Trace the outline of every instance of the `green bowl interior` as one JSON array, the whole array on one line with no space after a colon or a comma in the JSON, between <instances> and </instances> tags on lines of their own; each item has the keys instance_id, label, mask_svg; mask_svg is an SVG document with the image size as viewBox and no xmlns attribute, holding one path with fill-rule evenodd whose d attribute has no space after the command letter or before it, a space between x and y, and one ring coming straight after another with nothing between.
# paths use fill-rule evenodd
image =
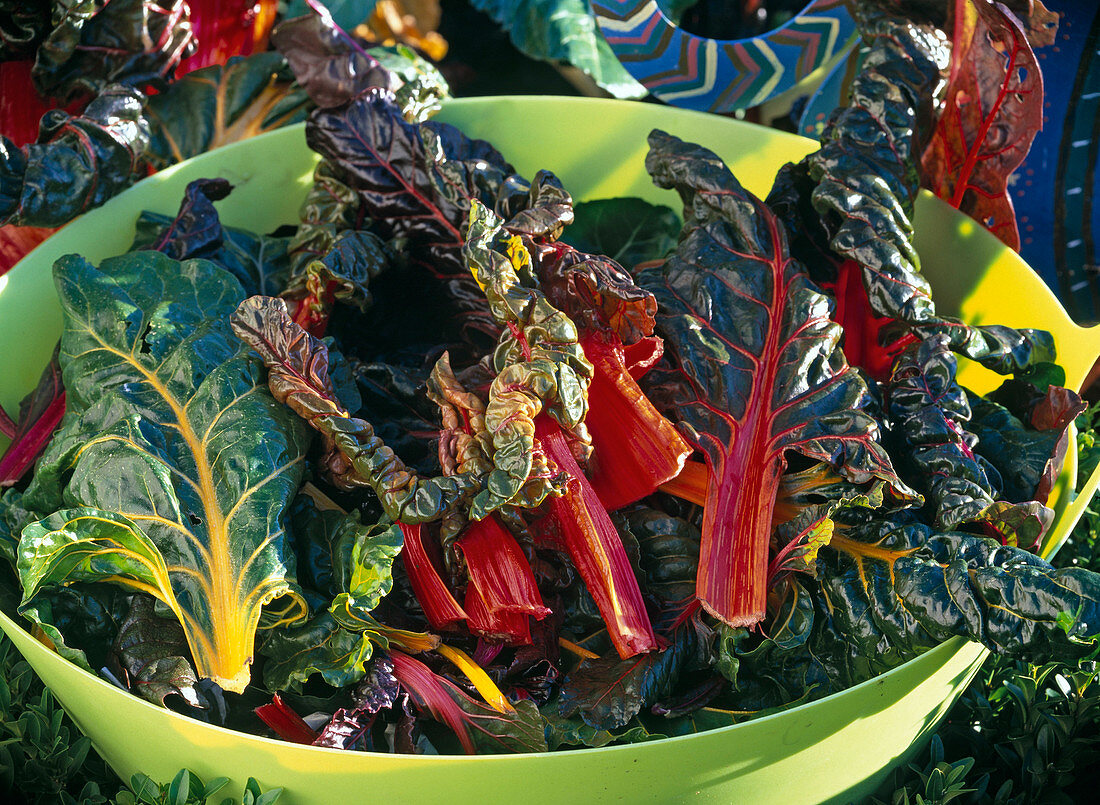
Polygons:
<instances>
[{"instance_id":1,"label":"green bowl interior","mask_svg":"<svg viewBox=\"0 0 1100 805\"><path fill-rule=\"evenodd\" d=\"M701 801L812 802L861 796L932 729L986 656L982 648L957 639L873 680L817 702L722 730L634 746L508 757L397 757L303 747L231 732L167 712L119 690L65 662L0 613L1 625L123 779L138 770L168 780L183 765L206 777L229 775L238 789L250 774L266 785L287 787L286 804L325 803L360 797L365 788L410 802L437 802L443 791L457 802L558 802L569 796L588 802L621 800L668 802L691 795ZM95 262L128 248L141 210L174 214L187 181L221 175L236 185L232 195L218 206L224 223L265 232L297 220L297 208L310 183L314 156L306 147L300 126L220 149L153 176L53 235L0 281L1 404L10 411L35 383L61 330L61 321L49 268L58 256L76 251ZM815 149L813 141L727 119L653 105L586 99L508 97L451 101L439 117L493 143L527 176L543 166L554 170L577 199L632 195L677 207L675 194L653 188L643 168L647 132L656 127L708 146L724 158L749 190L765 195L779 166ZM978 226L929 196L917 205L917 246L941 308L970 320L1052 329L1071 383L1091 367L1100 338L1072 323L1047 289L1020 259ZM1074 452L1063 474L1060 508L1065 510L1075 472ZM992 383L979 367L965 367L965 380L981 389ZM1068 531L1064 512L1056 525Z\"/></svg>"}]
</instances>

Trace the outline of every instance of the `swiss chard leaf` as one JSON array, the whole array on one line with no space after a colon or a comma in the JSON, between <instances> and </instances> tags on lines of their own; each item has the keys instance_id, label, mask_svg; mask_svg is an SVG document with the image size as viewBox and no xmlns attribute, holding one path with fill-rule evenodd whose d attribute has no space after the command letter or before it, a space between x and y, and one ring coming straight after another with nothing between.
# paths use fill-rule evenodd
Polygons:
<instances>
[{"instance_id":1,"label":"swiss chard leaf","mask_svg":"<svg viewBox=\"0 0 1100 805\"><path fill-rule=\"evenodd\" d=\"M214 65L191 72L148 100L146 112L152 134L148 157L154 168L160 169L226 144L304 120L312 104L304 92L295 86L284 58L276 53L267 52L230 60L226 65Z\"/></svg>"},{"instance_id":2,"label":"swiss chard leaf","mask_svg":"<svg viewBox=\"0 0 1100 805\"><path fill-rule=\"evenodd\" d=\"M563 240L581 252L604 255L630 270L642 263L662 258L675 247L681 226L679 218L672 209L661 205L655 205L638 198L625 197L577 203L574 209L574 221L561 236Z\"/></svg>"},{"instance_id":3,"label":"swiss chard leaf","mask_svg":"<svg viewBox=\"0 0 1100 805\"><path fill-rule=\"evenodd\" d=\"M584 659L564 679L558 702L560 715L567 718L577 715L587 724L598 729L613 730L626 726L645 707L670 694L695 651L694 632L686 626L677 631L675 641L667 648L625 659L614 658Z\"/></svg>"},{"instance_id":4,"label":"swiss chard leaf","mask_svg":"<svg viewBox=\"0 0 1100 805\"><path fill-rule=\"evenodd\" d=\"M1052 360L1054 343L1047 333L996 326L973 326L936 314L927 280L919 273L919 260L912 243L911 217L918 189L917 161L930 135L935 91L947 53L935 29L890 16L873 3L856 9L863 37L870 47L863 71L854 81L851 103L833 114L823 131L821 149L798 164L783 168L767 201L796 236L794 254L811 265L824 254L835 269L850 260L860 268L869 311L877 317L896 320L918 337L945 335L953 349L1001 373L1021 371L1034 362Z\"/></svg>"},{"instance_id":5,"label":"swiss chard leaf","mask_svg":"<svg viewBox=\"0 0 1100 805\"><path fill-rule=\"evenodd\" d=\"M292 321L283 301L264 297L254 297L244 301L232 315L232 327L239 337L258 352L269 371L268 383L276 400L284 402L323 436L325 444L322 467L333 483L346 490L368 487L374 490L391 520L406 523L420 523L457 513L457 504L472 495L480 485L480 478L471 476L440 476L427 478L411 473L394 452L377 437L370 423L350 416L336 396L329 374L327 346Z\"/></svg>"},{"instance_id":6,"label":"swiss chard leaf","mask_svg":"<svg viewBox=\"0 0 1100 805\"><path fill-rule=\"evenodd\" d=\"M878 520L836 535L819 556L823 566L820 580L822 601L832 614L835 629L852 643L851 650L867 657L909 657L956 635L968 637L999 653L1032 662L1073 661L1091 654L1100 633L1100 577L1081 568L1054 568L1033 554L986 539L957 533L937 533L926 524Z\"/></svg>"},{"instance_id":7,"label":"swiss chard leaf","mask_svg":"<svg viewBox=\"0 0 1100 805\"><path fill-rule=\"evenodd\" d=\"M27 4L21 0L5 0L0 6L0 61L6 61L27 58L32 58L38 45L50 30L51 16L50 4L44 3Z\"/></svg>"},{"instance_id":8,"label":"swiss chard leaf","mask_svg":"<svg viewBox=\"0 0 1100 805\"><path fill-rule=\"evenodd\" d=\"M677 251L661 266L640 273L639 280L659 301L658 326L692 392L677 405L677 416L694 430L693 440L706 456L709 476L696 593L708 611L732 625L757 623L764 616L769 535L778 486L789 449L834 466L858 483L877 477L899 487L888 456L878 442L878 422L864 410L872 401L862 377L847 364L839 348L840 328L828 318L832 307L788 253L784 228L767 207L747 193L713 153L660 132L653 132L647 166L659 186L677 188L685 204L685 228Z\"/></svg>"},{"instance_id":9,"label":"swiss chard leaf","mask_svg":"<svg viewBox=\"0 0 1100 805\"><path fill-rule=\"evenodd\" d=\"M366 675L366 664L371 659L373 648L371 632L345 629L330 612L323 612L303 625L273 629L268 632L259 649L265 660L263 673L265 686L272 691L297 691L313 674L319 674L326 683L338 688L356 683Z\"/></svg>"},{"instance_id":10,"label":"swiss chard leaf","mask_svg":"<svg viewBox=\"0 0 1100 805\"><path fill-rule=\"evenodd\" d=\"M67 99L82 93L96 94L109 83L120 83L140 89L150 84L163 88L181 61L194 46L188 6L184 0L77 0L54 4L54 26L37 50L35 67L32 73L36 88L43 96Z\"/></svg>"},{"instance_id":11,"label":"swiss chard leaf","mask_svg":"<svg viewBox=\"0 0 1100 805\"><path fill-rule=\"evenodd\" d=\"M75 255L57 262L55 275L65 320L60 356L70 410L38 466L23 502L50 516L24 529L19 564L26 606L44 590L76 580L105 580L154 594L181 620L199 674L233 691L247 685L255 629L264 603L293 591L292 560L282 520L302 478L308 431L267 393L259 368L229 329L228 317L243 296L239 284L228 273L201 259L179 263L155 252L139 252L107 260L97 269Z\"/></svg>"},{"instance_id":12,"label":"swiss chard leaf","mask_svg":"<svg viewBox=\"0 0 1100 805\"><path fill-rule=\"evenodd\" d=\"M494 207L500 197L511 197L513 169L487 142L468 139L452 126L430 123L414 125L406 122L392 92L373 87L342 108L314 110L307 125L307 143L331 164L330 175L358 196L358 215L373 222L370 228L386 239L400 238L408 261L424 267L447 286L449 295L458 302L467 325L495 337L497 329L484 306L483 299L462 261L466 222L473 199Z\"/></svg>"},{"instance_id":13,"label":"swiss chard leaf","mask_svg":"<svg viewBox=\"0 0 1100 805\"><path fill-rule=\"evenodd\" d=\"M112 85L95 98L79 116L71 116L60 110L52 110L43 117L37 142L19 149L5 137L0 136L0 224L43 227L60 226L85 211L101 204L137 179L149 141L149 131L143 108L143 96L135 90Z\"/></svg>"},{"instance_id":14,"label":"swiss chard leaf","mask_svg":"<svg viewBox=\"0 0 1100 805\"><path fill-rule=\"evenodd\" d=\"M1020 22L999 4L961 0L951 3L949 23L953 28L951 63L943 110L922 159L923 182L937 195L979 221L1013 249L1019 251L1020 236L1007 183L1010 175L1024 160L1043 121L1043 79L1039 64Z\"/></svg>"}]
</instances>

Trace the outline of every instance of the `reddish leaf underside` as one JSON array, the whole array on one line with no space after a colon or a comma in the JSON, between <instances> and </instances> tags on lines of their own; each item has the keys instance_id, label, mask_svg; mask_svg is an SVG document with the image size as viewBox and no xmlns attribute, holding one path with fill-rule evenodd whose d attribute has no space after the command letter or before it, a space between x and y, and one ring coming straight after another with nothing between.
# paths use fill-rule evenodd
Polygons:
<instances>
[{"instance_id":1,"label":"reddish leaf underside","mask_svg":"<svg viewBox=\"0 0 1100 805\"><path fill-rule=\"evenodd\" d=\"M922 159L925 185L940 197L982 223L1015 251L1020 247L1019 233L1008 188L1009 175L1022 163L1043 121L1043 81L1040 69L1021 23L1001 6L979 0L956 0L953 7L953 45L950 73L943 112Z\"/></svg>"}]
</instances>

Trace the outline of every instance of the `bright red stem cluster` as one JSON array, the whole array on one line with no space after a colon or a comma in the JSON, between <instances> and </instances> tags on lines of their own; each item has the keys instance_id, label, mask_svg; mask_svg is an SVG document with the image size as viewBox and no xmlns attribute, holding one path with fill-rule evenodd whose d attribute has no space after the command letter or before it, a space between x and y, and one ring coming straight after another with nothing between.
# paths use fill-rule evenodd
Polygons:
<instances>
[{"instance_id":1,"label":"bright red stem cluster","mask_svg":"<svg viewBox=\"0 0 1100 805\"><path fill-rule=\"evenodd\" d=\"M438 631L449 629L458 622L467 619L468 615L454 598L439 572L423 541L421 525L408 525L401 522L400 527L405 540L401 555L411 586L433 630Z\"/></svg>"},{"instance_id":2,"label":"bright red stem cluster","mask_svg":"<svg viewBox=\"0 0 1100 805\"><path fill-rule=\"evenodd\" d=\"M579 467L558 424L545 414L536 418L536 436L548 456L571 477L564 495L549 497L546 505L549 512L542 522L544 535L561 546L571 558L601 614L613 644L621 657L625 658L657 649L658 644L646 610L640 589L617 531L595 491Z\"/></svg>"},{"instance_id":3,"label":"bright red stem cluster","mask_svg":"<svg viewBox=\"0 0 1100 805\"><path fill-rule=\"evenodd\" d=\"M511 645L531 645L530 618L543 619L551 612L544 605L527 558L513 536L492 515L481 521L471 522L457 543L466 561L469 578L464 604L470 630L479 636L504 641Z\"/></svg>"},{"instance_id":4,"label":"bright red stem cluster","mask_svg":"<svg viewBox=\"0 0 1100 805\"><path fill-rule=\"evenodd\" d=\"M247 55L265 50L276 17L278 4L277 0L189 0L191 23L197 45L193 55L181 62L176 75L182 75L194 70L216 64L225 64L230 57Z\"/></svg>"},{"instance_id":5,"label":"bright red stem cluster","mask_svg":"<svg viewBox=\"0 0 1100 805\"><path fill-rule=\"evenodd\" d=\"M632 374L621 342L613 334L592 334L582 338L581 343L586 356L595 369L589 388L590 407L585 422L592 438L593 452L588 475L595 491L604 507L613 511L650 495L663 483L676 477L693 450L668 419L661 415L644 394ZM660 356L660 340L652 339L659 346L649 350L647 368Z\"/></svg>"}]
</instances>

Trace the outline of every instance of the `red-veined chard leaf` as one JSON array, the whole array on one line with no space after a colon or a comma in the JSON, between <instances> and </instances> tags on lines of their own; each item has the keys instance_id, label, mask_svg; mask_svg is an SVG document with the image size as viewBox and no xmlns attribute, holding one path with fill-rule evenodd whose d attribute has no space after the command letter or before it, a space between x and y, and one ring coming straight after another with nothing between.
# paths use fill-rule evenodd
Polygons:
<instances>
[{"instance_id":1,"label":"red-veined chard leaf","mask_svg":"<svg viewBox=\"0 0 1100 805\"><path fill-rule=\"evenodd\" d=\"M24 528L18 557L26 609L53 586L79 581L109 581L149 593L166 604L182 623L198 674L236 692L246 687L260 609L274 598L295 592L284 518L302 476L309 432L268 394L259 367L229 328L228 318L243 296L239 283L212 263L196 260L180 263L154 252L139 252L107 260L97 269L76 255L60 259L54 269L65 322L60 354L69 412L38 466L23 502L46 517Z\"/></svg>"},{"instance_id":2,"label":"red-veined chard leaf","mask_svg":"<svg viewBox=\"0 0 1100 805\"><path fill-rule=\"evenodd\" d=\"M412 125L405 120L392 92L373 87L344 107L314 110L307 125L307 143L331 164L330 175L357 195L359 217L372 221L371 228L385 239L400 238L409 262L423 267L446 285L449 295L457 302L466 325L495 338L498 330L461 259L471 201L478 200L492 207L514 199L518 191L526 199L527 184L516 187L513 168L487 142L468 139L452 126L430 122Z\"/></svg>"},{"instance_id":3,"label":"red-veined chard leaf","mask_svg":"<svg viewBox=\"0 0 1100 805\"><path fill-rule=\"evenodd\" d=\"M50 3L26 3L22 0L5 0L1 4L3 20L0 24L0 61L33 58L34 52L38 45L50 30L51 10Z\"/></svg>"},{"instance_id":4,"label":"red-veined chard leaf","mask_svg":"<svg viewBox=\"0 0 1100 805\"><path fill-rule=\"evenodd\" d=\"M949 28L952 32L951 65L940 118L922 158L923 182L937 195L982 223L1012 249L1019 251L1020 239L1007 179L1024 160L1043 121L1043 76L1022 24L1000 4L976 0L956 0L950 4Z\"/></svg>"},{"instance_id":5,"label":"red-veined chard leaf","mask_svg":"<svg viewBox=\"0 0 1100 805\"><path fill-rule=\"evenodd\" d=\"M79 214L100 204L127 187L138 177L149 142L149 131L143 108L144 95L132 89L112 85L94 99L79 116L72 116L60 110L52 110L43 117L37 142L18 148L5 137L0 136L0 224L42 227L60 226Z\"/></svg>"},{"instance_id":6,"label":"red-veined chard leaf","mask_svg":"<svg viewBox=\"0 0 1100 805\"><path fill-rule=\"evenodd\" d=\"M658 326L692 392L676 406L679 418L694 430L694 441L707 457L708 481L696 595L710 612L731 625L752 625L764 618L769 535L778 486L789 449L832 465L857 482L877 477L898 485L888 456L878 442L878 422L864 410L871 398L862 377L847 364L839 348L840 330L829 318L831 306L788 252L783 226L765 205L747 193L713 153L660 132L653 132L647 167L659 186L677 188L685 204L685 228L677 251L660 267L641 272L638 280L659 299Z\"/></svg>"},{"instance_id":7,"label":"red-veined chard leaf","mask_svg":"<svg viewBox=\"0 0 1100 805\"><path fill-rule=\"evenodd\" d=\"M523 752L546 752L547 748L542 719L535 704L528 700L519 701L502 712L471 698L451 681L434 673L424 664L402 652L391 651L389 655L397 678L408 692L413 703L419 711L426 712L452 729L466 753L497 754Z\"/></svg>"},{"instance_id":8,"label":"red-veined chard leaf","mask_svg":"<svg viewBox=\"0 0 1100 805\"><path fill-rule=\"evenodd\" d=\"M289 273L288 238L254 234L246 230L223 226L213 203L232 191L229 183L222 179L200 179L189 184L179 210L175 218L145 211L139 217L131 250L154 249L177 259L201 258L210 260L234 275L242 285L246 294L274 295L284 289Z\"/></svg>"},{"instance_id":9,"label":"red-veined chard leaf","mask_svg":"<svg viewBox=\"0 0 1100 805\"><path fill-rule=\"evenodd\" d=\"M673 691L680 675L689 665L697 648L694 631L689 625L677 630L674 641L665 649L625 659L617 658L583 659L565 678L558 701L559 713L565 718L578 714L586 724L600 729L613 730L626 726L642 710Z\"/></svg>"},{"instance_id":10,"label":"red-veined chard leaf","mask_svg":"<svg viewBox=\"0 0 1100 805\"><path fill-rule=\"evenodd\" d=\"M825 126L819 151L781 170L768 202L792 233L792 252L807 265L830 265L832 276L814 278L835 281L837 272L847 260L859 267L871 317L864 317L873 332L860 334L858 318L848 317L844 322L853 337L873 347L883 323L874 317L896 320L894 337L908 332L921 339L938 333L948 337L952 349L1001 373L1021 371L1036 362L1053 360L1053 341L1047 332L997 326L972 326L937 314L913 244L911 219L918 190L918 159L932 134L934 91L948 58L943 39L931 26L914 24L872 4L855 8L863 37L870 49L862 73L854 80L850 104L834 113ZM853 287L845 293L850 306Z\"/></svg>"},{"instance_id":11,"label":"red-veined chard leaf","mask_svg":"<svg viewBox=\"0 0 1100 805\"><path fill-rule=\"evenodd\" d=\"M184 0L79 0L54 4L53 28L39 46L32 75L37 89L42 96L66 99L85 93L95 94L111 83L119 83L141 89L150 84L163 87L172 76L182 59L189 55L194 46L189 7Z\"/></svg>"}]
</instances>

